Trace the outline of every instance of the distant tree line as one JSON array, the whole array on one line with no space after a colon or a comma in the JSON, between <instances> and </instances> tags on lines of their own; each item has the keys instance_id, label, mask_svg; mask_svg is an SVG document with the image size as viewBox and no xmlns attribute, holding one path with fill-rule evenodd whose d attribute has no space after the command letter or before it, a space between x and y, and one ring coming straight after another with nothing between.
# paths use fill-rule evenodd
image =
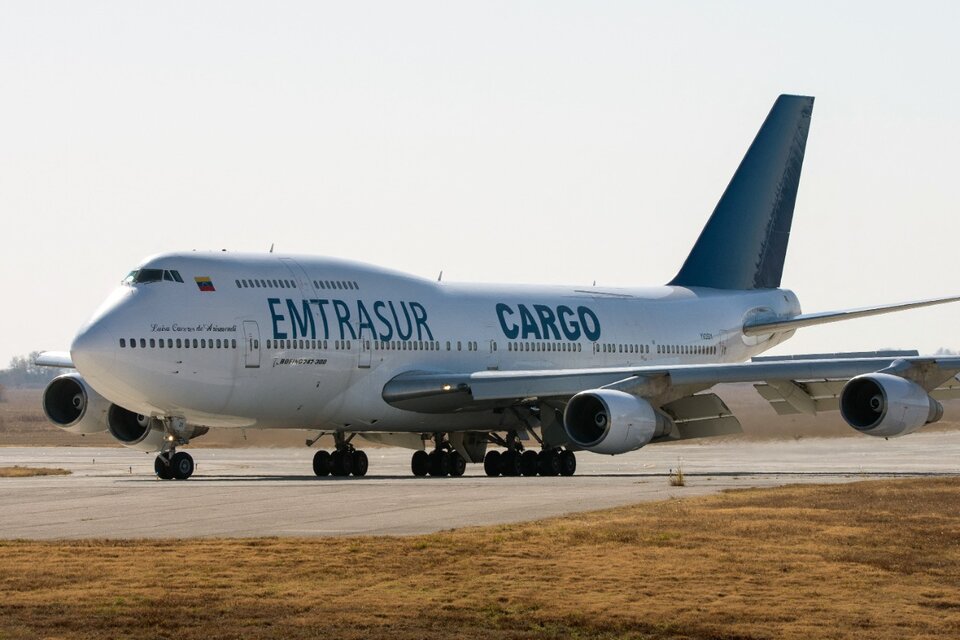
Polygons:
<instances>
[{"instance_id":1,"label":"distant tree line","mask_svg":"<svg viewBox=\"0 0 960 640\"><path fill-rule=\"evenodd\" d=\"M0 384L9 387L44 386L63 371L58 368L38 366L34 363L39 353L35 351L25 356L16 356L11 359L9 367L0 371Z\"/></svg>"}]
</instances>

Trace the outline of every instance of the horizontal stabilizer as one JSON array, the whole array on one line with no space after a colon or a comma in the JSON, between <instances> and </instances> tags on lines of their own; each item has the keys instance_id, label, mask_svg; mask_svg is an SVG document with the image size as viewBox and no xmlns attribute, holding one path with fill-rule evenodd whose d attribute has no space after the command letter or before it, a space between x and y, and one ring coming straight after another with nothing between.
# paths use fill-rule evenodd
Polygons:
<instances>
[{"instance_id":1,"label":"horizontal stabilizer","mask_svg":"<svg viewBox=\"0 0 960 640\"><path fill-rule=\"evenodd\" d=\"M960 296L948 297L854 309L804 314L786 319L777 320L761 319L750 321L743 326L743 333L747 336L754 336L791 331L799 328L818 325L918 308L954 302L960 300Z\"/></svg>"}]
</instances>

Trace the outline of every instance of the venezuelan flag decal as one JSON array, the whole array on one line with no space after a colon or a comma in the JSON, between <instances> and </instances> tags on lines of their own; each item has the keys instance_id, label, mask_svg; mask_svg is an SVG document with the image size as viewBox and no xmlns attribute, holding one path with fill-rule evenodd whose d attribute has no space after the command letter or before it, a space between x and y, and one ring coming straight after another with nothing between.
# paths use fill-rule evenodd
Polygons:
<instances>
[{"instance_id":1,"label":"venezuelan flag decal","mask_svg":"<svg viewBox=\"0 0 960 640\"><path fill-rule=\"evenodd\" d=\"M214 292L215 290L213 283L209 277L194 277L195 280L201 292Z\"/></svg>"}]
</instances>

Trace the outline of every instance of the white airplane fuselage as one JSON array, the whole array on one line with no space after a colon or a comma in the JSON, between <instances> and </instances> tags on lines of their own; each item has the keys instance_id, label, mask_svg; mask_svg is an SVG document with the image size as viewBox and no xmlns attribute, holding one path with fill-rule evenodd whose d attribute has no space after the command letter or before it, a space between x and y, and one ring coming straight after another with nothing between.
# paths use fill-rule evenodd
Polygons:
<instances>
[{"instance_id":1,"label":"white airplane fuselage","mask_svg":"<svg viewBox=\"0 0 960 640\"><path fill-rule=\"evenodd\" d=\"M323 258L275 255L189 252L166 254L147 259L138 269L176 272L183 282L170 279L120 285L79 333L71 349L75 366L94 389L110 401L146 416L181 418L193 424L217 427L407 432L495 429L498 417L486 411L433 415L401 410L386 403L381 396L385 384L399 374L412 371L447 372L583 369L599 367L741 362L780 343L793 332L757 338L743 336L744 320L757 317L791 317L801 313L797 297L785 288L742 291L677 287L624 288L455 284L432 281L363 264Z\"/></svg>"}]
</instances>

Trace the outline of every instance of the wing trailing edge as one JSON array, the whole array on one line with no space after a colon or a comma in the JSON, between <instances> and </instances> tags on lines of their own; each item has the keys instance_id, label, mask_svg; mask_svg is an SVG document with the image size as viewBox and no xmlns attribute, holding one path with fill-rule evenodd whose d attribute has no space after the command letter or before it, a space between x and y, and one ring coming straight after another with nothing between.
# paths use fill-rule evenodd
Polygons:
<instances>
[{"instance_id":1,"label":"wing trailing edge","mask_svg":"<svg viewBox=\"0 0 960 640\"><path fill-rule=\"evenodd\" d=\"M889 313L960 301L960 296L947 297L853 309L804 314L786 319L763 319L751 320L744 324L743 333L747 336L754 336L791 331L800 328Z\"/></svg>"}]
</instances>

